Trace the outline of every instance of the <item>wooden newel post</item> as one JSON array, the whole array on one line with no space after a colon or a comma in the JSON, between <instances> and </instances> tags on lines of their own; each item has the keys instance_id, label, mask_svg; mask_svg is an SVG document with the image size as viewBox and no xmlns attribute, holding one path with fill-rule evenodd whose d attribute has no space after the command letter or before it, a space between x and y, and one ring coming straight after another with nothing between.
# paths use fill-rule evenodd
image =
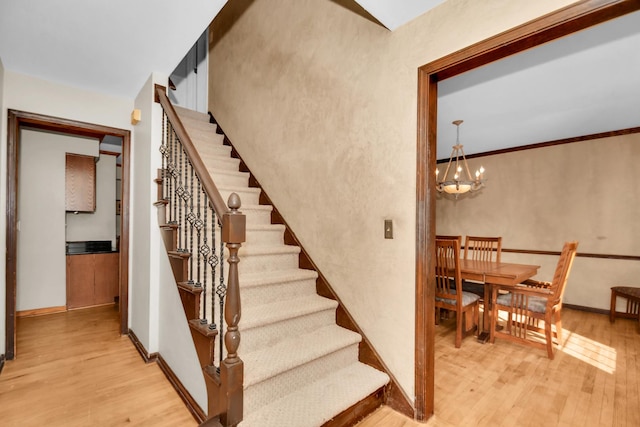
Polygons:
<instances>
[{"instance_id":1,"label":"wooden newel post","mask_svg":"<svg viewBox=\"0 0 640 427\"><path fill-rule=\"evenodd\" d=\"M228 203L230 211L223 216L222 238L229 251L229 267L224 317L227 324L227 328L224 338L227 356L222 362L220 368L220 377L222 388L221 405L222 411L220 420L224 427L235 426L243 420L243 363L237 353L240 341L240 334L238 328L238 324L241 317L241 307L238 274L238 251L246 237L246 216L239 211L241 204L240 198L235 192L229 196Z\"/></svg>"}]
</instances>

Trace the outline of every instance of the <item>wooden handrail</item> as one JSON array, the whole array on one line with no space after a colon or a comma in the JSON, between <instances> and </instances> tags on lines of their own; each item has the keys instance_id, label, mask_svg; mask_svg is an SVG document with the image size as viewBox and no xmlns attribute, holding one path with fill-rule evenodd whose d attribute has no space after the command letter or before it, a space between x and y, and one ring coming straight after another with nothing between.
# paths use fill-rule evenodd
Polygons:
<instances>
[{"instance_id":1,"label":"wooden handrail","mask_svg":"<svg viewBox=\"0 0 640 427\"><path fill-rule=\"evenodd\" d=\"M204 425L221 425L225 427L235 427L243 420L243 392L244 364L237 352L240 344L240 332L238 326L241 315L241 305L238 266L239 261L238 252L246 238L246 216L239 211L241 204L240 197L235 192L230 195L226 204L165 92L166 88L156 84L155 89L155 99L163 108L168 122L188 160L191 164L191 181L195 173L205 195L209 198L210 207L217 215L221 230L221 241L225 243L229 253L227 260L229 267L226 290L226 297L219 294L220 301L225 300L224 309L224 317L227 328L223 338L227 353L217 368L213 365L213 342L206 342L203 357L207 364L203 366L205 381L209 381L207 388L208 406L208 419ZM186 270L191 274L193 269L185 265L177 267L182 279ZM211 303L215 297L212 283L211 294ZM223 352L221 340L219 354L221 360ZM181 223L183 217L179 216L179 227L187 223ZM159 178L164 176L165 171L161 170ZM163 197L162 189L159 189L159 197ZM182 165L182 151L179 158ZM207 304L205 295L203 306ZM204 224L206 229L206 213ZM203 315L200 322L207 316Z\"/></svg>"},{"instance_id":2,"label":"wooden handrail","mask_svg":"<svg viewBox=\"0 0 640 427\"><path fill-rule=\"evenodd\" d=\"M229 213L230 211L216 186L213 181L195 147L165 92L165 88L159 85L155 85L156 99L162 106L168 119L172 124L173 128L185 151L192 164L195 173L199 179L211 203L214 210L221 218L225 213Z\"/></svg>"}]
</instances>

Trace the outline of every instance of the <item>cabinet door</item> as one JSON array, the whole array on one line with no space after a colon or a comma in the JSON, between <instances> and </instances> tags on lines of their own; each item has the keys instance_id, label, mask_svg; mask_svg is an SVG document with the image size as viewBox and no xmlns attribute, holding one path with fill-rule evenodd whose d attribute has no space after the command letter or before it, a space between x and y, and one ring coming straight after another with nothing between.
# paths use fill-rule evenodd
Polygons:
<instances>
[{"instance_id":1,"label":"cabinet door","mask_svg":"<svg viewBox=\"0 0 640 427\"><path fill-rule=\"evenodd\" d=\"M65 190L65 211L94 212L96 208L95 190L96 180L96 166L94 157L72 154L66 154L66 161Z\"/></svg>"},{"instance_id":2,"label":"cabinet door","mask_svg":"<svg viewBox=\"0 0 640 427\"><path fill-rule=\"evenodd\" d=\"M86 255L70 255L66 257L67 261L67 309L89 306L94 304L94 255L88 254Z\"/></svg>"},{"instance_id":3,"label":"cabinet door","mask_svg":"<svg viewBox=\"0 0 640 427\"><path fill-rule=\"evenodd\" d=\"M113 303L115 297L119 295L119 253L110 253L106 254L95 254L95 304L100 304Z\"/></svg>"}]
</instances>

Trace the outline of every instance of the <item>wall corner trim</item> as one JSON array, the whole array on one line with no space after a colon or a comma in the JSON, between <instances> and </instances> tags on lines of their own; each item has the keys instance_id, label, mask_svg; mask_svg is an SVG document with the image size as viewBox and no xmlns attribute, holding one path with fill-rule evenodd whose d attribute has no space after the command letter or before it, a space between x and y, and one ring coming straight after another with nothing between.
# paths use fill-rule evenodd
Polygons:
<instances>
[{"instance_id":1,"label":"wall corner trim","mask_svg":"<svg viewBox=\"0 0 640 427\"><path fill-rule=\"evenodd\" d=\"M205 412L199 405L167 363L158 352L148 353L148 352L133 331L129 329L128 334L129 338L146 364L156 363L185 405L196 421L201 424L208 418ZM0 358L0 372L4 361Z\"/></svg>"},{"instance_id":2,"label":"wall corner trim","mask_svg":"<svg viewBox=\"0 0 640 427\"><path fill-rule=\"evenodd\" d=\"M161 355L157 354L156 362L167 379L174 388L196 421L201 424L208 418L205 412L198 404L166 362Z\"/></svg>"},{"instance_id":3,"label":"wall corner trim","mask_svg":"<svg viewBox=\"0 0 640 427\"><path fill-rule=\"evenodd\" d=\"M156 361L158 357L158 353L148 353L148 352L133 331L129 328L128 333L129 338L132 342L145 363L151 363Z\"/></svg>"}]
</instances>

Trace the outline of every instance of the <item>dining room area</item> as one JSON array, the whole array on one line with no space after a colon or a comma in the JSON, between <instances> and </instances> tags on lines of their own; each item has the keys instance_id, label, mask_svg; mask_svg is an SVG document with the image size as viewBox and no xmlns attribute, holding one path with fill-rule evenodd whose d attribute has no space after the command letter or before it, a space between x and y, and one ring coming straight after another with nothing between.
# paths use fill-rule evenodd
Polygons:
<instances>
[{"instance_id":1,"label":"dining room area","mask_svg":"<svg viewBox=\"0 0 640 427\"><path fill-rule=\"evenodd\" d=\"M360 423L357 427L402 427L515 426L519 427L558 426L640 426L640 414L637 409L640 398L640 371L636 356L640 353L640 336L637 330L637 322L627 319L610 324L607 315L564 307L563 314L564 345L556 351L554 359L549 359L544 352L515 342L497 339L495 345L480 343L474 336L465 338L460 348L455 348L456 316L442 318L435 332L435 413L426 424L415 421L383 406Z\"/></svg>"},{"instance_id":2,"label":"dining room area","mask_svg":"<svg viewBox=\"0 0 640 427\"><path fill-rule=\"evenodd\" d=\"M640 199L637 189L613 187L599 177L606 176L621 183L640 157L640 132L628 132L612 135L587 137L571 142L541 145L489 155L469 156L468 167L471 171L483 167L487 182L466 194L437 193L435 212L436 323L435 336L435 415L429 425L576 425L639 426L640 376L637 360L640 348L640 327L637 310L626 319L610 322L610 311L625 312L625 298L611 298L613 286L640 287L640 247L637 241L638 225L634 218ZM458 288L463 290L459 311L446 306ZM441 175L446 166L446 159L438 165Z\"/></svg>"},{"instance_id":3,"label":"dining room area","mask_svg":"<svg viewBox=\"0 0 640 427\"><path fill-rule=\"evenodd\" d=\"M425 160L418 163L417 307L419 332L426 331L426 342L417 334L417 356L433 366L433 375L417 372L416 383L436 398L423 400L426 411L432 411L437 425L640 425L638 412L637 350L640 334L637 305L617 296L617 290L639 290L640 250L637 208L640 204L640 189L633 184L640 155L640 123L636 112L638 105L637 55L624 55L625 47L638 42L638 8L603 18L595 12L581 22L583 10L568 19L581 24L564 27L568 15L552 17L509 31L420 67L418 95L418 150ZM500 249L493 246L487 268L474 272L465 256L466 236L500 238ZM515 264L526 277L500 278L513 283L497 283L490 264ZM459 288L468 293L455 311L443 306ZM552 298L542 296L561 283L564 288ZM609 314L625 312L631 317L621 322ZM439 286L446 294L436 300Z\"/></svg>"},{"instance_id":4,"label":"dining room area","mask_svg":"<svg viewBox=\"0 0 640 427\"><path fill-rule=\"evenodd\" d=\"M577 250L578 242L566 242L563 248L552 281L543 281L530 279L537 274L539 266L533 265L501 262L502 237L465 236L464 251L461 251L462 236L436 235L435 275L436 283L435 295L436 325L444 315L456 314L456 331L455 346L460 349L462 337L472 332L480 343L495 342L495 336L546 350L550 359L554 358L553 339L560 345L562 340L562 323L561 319L562 297ZM529 335L537 331L544 335L544 344ZM502 313L506 314L506 326L502 326L503 319L499 318ZM482 306L482 316L478 315Z\"/></svg>"},{"instance_id":5,"label":"dining room area","mask_svg":"<svg viewBox=\"0 0 640 427\"><path fill-rule=\"evenodd\" d=\"M540 264L525 264L525 257L519 257L518 262L504 261L503 238L499 236L436 235L435 286L435 414L427 426L475 425L480 426L631 426L640 425L640 413L636 410L640 397L640 365L636 362L640 349L640 327L636 316L612 323L608 311L573 305L563 308L563 296L569 282L579 246L577 241L565 242L557 255L546 255L557 262L550 276L539 275Z\"/></svg>"}]
</instances>

